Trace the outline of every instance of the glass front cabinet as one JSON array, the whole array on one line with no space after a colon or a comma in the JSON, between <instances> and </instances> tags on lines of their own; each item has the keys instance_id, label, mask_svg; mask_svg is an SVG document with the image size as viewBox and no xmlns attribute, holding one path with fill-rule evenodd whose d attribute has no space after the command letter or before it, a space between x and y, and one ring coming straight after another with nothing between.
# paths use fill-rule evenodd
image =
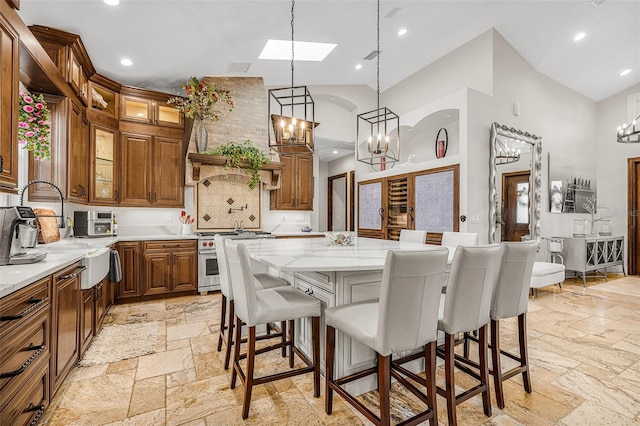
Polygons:
<instances>
[{"instance_id":1,"label":"glass front cabinet","mask_svg":"<svg viewBox=\"0 0 640 426\"><path fill-rule=\"evenodd\" d=\"M90 175L91 179L90 202L102 205L116 205L118 201L117 182L117 130L97 125L91 124L91 164Z\"/></svg>"}]
</instances>

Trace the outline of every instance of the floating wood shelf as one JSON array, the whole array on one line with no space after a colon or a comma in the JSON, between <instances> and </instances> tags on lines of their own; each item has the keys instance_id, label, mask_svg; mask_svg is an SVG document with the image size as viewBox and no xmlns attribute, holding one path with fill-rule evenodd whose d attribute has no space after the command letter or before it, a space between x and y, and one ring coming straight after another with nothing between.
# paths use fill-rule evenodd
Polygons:
<instances>
[{"instance_id":1,"label":"floating wood shelf","mask_svg":"<svg viewBox=\"0 0 640 426\"><path fill-rule=\"evenodd\" d=\"M219 156L191 153L187 156L192 163L193 171L192 175L194 180L200 180L200 169L202 165L219 166L225 166L228 160L226 156ZM271 173L271 183L273 186L277 185L281 172L285 165L281 162L272 162L265 164L260 169ZM252 167L247 161L241 160L240 163L240 168L251 169Z\"/></svg>"}]
</instances>

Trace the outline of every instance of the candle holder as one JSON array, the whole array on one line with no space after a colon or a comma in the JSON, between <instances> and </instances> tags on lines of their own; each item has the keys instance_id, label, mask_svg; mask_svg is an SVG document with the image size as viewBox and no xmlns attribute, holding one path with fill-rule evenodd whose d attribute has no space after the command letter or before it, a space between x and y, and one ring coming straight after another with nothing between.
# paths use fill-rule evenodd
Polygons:
<instances>
[{"instance_id":1,"label":"candle holder","mask_svg":"<svg viewBox=\"0 0 640 426\"><path fill-rule=\"evenodd\" d=\"M572 222L572 232L574 237L586 237L587 233L587 220L585 219L574 219Z\"/></svg>"}]
</instances>

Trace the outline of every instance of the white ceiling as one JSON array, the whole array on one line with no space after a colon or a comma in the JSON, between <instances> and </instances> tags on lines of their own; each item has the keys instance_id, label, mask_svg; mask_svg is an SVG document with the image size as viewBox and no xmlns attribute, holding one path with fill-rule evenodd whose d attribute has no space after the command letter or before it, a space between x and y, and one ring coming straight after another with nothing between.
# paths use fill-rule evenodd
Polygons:
<instances>
[{"instance_id":1,"label":"white ceiling","mask_svg":"<svg viewBox=\"0 0 640 426\"><path fill-rule=\"evenodd\" d=\"M381 5L381 91L385 90L464 43L493 27L537 70L594 100L599 101L640 82L640 0L609 0L596 7L589 0L471 1L383 1ZM262 76L267 86L289 86L291 77L290 62L259 60L258 56L268 38L290 39L290 1L198 0L161 1L145 0L121 0L120 6L112 7L99 0L22 0L20 14L26 23L50 26L80 35L98 72L125 84L175 93L189 76L221 75ZM340 85L365 84L375 89L376 81L375 61L362 60L376 48L376 2L372 0L297 0L295 16L295 40L335 43L339 46L322 62L295 62L295 83L310 85ZM230 63L251 63L247 73L231 74L227 72ZM134 61L133 67L123 67L119 62L125 55ZM587 36L579 43L573 41L574 35L582 30ZM409 32L401 38L396 32L405 26ZM633 71L623 78L618 74L627 67ZM363 68L357 72L354 68L356 63L363 63ZM395 8L400 9L390 18L385 16Z\"/></svg>"}]
</instances>

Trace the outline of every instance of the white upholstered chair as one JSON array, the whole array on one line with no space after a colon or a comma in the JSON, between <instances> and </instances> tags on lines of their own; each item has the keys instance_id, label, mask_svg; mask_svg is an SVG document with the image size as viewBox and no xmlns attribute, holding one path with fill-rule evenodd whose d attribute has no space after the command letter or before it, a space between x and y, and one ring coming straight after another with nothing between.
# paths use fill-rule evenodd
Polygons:
<instances>
[{"instance_id":1,"label":"white upholstered chair","mask_svg":"<svg viewBox=\"0 0 640 426\"><path fill-rule=\"evenodd\" d=\"M217 351L221 352L223 341L226 345L224 365L225 370L229 368L231 349L233 345L234 311L235 307L233 293L229 279L225 242L227 239L219 235L214 235L218 266L221 291L222 295L220 324ZM265 273L253 274L256 288L260 289L277 287L288 285L286 281ZM281 333L286 334L286 326L281 326ZM223 335L228 330L227 336Z\"/></svg>"},{"instance_id":2,"label":"white upholstered chair","mask_svg":"<svg viewBox=\"0 0 640 426\"><path fill-rule=\"evenodd\" d=\"M446 293L441 300L438 327L445 335L444 351L437 353L445 360L445 375L446 385L445 389L438 388L438 393L447 398L447 409L449 425L457 425L456 406L473 396L482 393L484 415L491 416L491 408L489 387L488 350L487 331L493 292L499 276L501 266L502 246L494 245L471 247L465 246L458 247L453 258ZM478 376L479 384L459 395L455 394L454 368L455 364L454 351L454 341L456 334L479 330L478 356L480 373Z\"/></svg>"},{"instance_id":3,"label":"white upholstered chair","mask_svg":"<svg viewBox=\"0 0 640 426\"><path fill-rule=\"evenodd\" d=\"M257 291L251 269L249 256L245 244L228 241L226 248L230 280L235 302L235 322L234 359L230 388L234 389L238 376L244 387L244 398L242 414L243 420L248 417L253 386L306 373L314 373L314 397L320 397L320 324L321 306L320 301L290 286L283 286ZM256 326L269 323L289 321L290 326L295 319L312 317L312 360L310 360L294 346L294 338L291 326L288 339L279 344L263 347L256 351ZM294 353L302 359L306 366L301 368L260 377L254 377L256 354L287 347L290 349L289 365L293 369ZM243 323L248 327L247 352L241 355L241 334ZM240 360L246 358L246 372L241 369Z\"/></svg>"},{"instance_id":4,"label":"white upholstered chair","mask_svg":"<svg viewBox=\"0 0 640 426\"><path fill-rule=\"evenodd\" d=\"M385 263L379 300L344 305L325 309L326 333L326 374L325 411L331 415L333 391L337 393L375 424L390 425L390 392L392 376L414 393L418 392L427 404L427 409L408 420L406 424L415 424L429 420L432 425L437 425L437 415L435 381L435 348L437 337L438 307L440 302L442 280L447 262L448 250L440 249L432 251L388 251ZM333 375L335 354L335 329L350 336L377 352L377 368L366 372L359 372L346 377L334 379ZM398 369L392 366L392 353L423 348L421 353L426 359L426 377L422 379L427 389L426 395L401 376ZM377 372L380 403L380 417L376 415L343 389L340 385Z\"/></svg>"},{"instance_id":5,"label":"white upholstered chair","mask_svg":"<svg viewBox=\"0 0 640 426\"><path fill-rule=\"evenodd\" d=\"M449 247L466 246L474 246L478 245L478 233L457 232L453 232L445 231L442 235L441 245Z\"/></svg>"},{"instance_id":6,"label":"white upholstered chair","mask_svg":"<svg viewBox=\"0 0 640 426\"><path fill-rule=\"evenodd\" d=\"M426 242L427 232L419 230L411 230L403 229L400 234L399 241L402 242L416 243L425 244Z\"/></svg>"}]
</instances>

